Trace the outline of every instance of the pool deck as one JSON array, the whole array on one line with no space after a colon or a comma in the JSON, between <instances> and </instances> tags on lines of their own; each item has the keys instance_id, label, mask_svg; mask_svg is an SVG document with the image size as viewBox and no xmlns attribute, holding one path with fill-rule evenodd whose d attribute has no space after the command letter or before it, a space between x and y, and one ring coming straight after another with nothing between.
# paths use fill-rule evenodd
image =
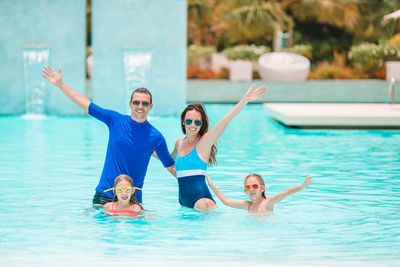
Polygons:
<instances>
[{"instance_id":1,"label":"pool deck","mask_svg":"<svg viewBox=\"0 0 400 267\"><path fill-rule=\"evenodd\" d=\"M264 103L264 107L272 119L273 119L288 127L311 128L375 128L400 129L400 104L364 104L358 103L356 104L342 103Z\"/></svg>"}]
</instances>

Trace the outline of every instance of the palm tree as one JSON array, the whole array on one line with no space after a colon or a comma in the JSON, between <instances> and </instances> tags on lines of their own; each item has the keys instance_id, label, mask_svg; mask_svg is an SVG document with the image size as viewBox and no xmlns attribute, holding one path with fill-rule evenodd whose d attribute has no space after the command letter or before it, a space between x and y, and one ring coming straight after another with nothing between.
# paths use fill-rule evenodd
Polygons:
<instances>
[{"instance_id":1,"label":"palm tree","mask_svg":"<svg viewBox=\"0 0 400 267\"><path fill-rule=\"evenodd\" d=\"M358 1L358 6L363 18L357 26L355 33L357 39L362 40L376 41L382 38L382 37L386 39L390 37L397 32L400 32L400 24L395 20L385 21L387 22L383 23L383 17L387 14L400 9L400 2L397 0L389 0L371 1L364 0L362 1Z\"/></svg>"},{"instance_id":2,"label":"palm tree","mask_svg":"<svg viewBox=\"0 0 400 267\"><path fill-rule=\"evenodd\" d=\"M328 24L349 30L354 30L360 18L359 10L355 0L279 0L283 10L290 13L292 17L299 21L314 20L322 24Z\"/></svg>"},{"instance_id":3,"label":"palm tree","mask_svg":"<svg viewBox=\"0 0 400 267\"><path fill-rule=\"evenodd\" d=\"M215 45L218 39L230 40L234 43L244 43L260 39L270 40L275 39L276 44L278 40L277 32L284 31L291 33L295 21L316 21L322 24L328 24L341 28L362 40L366 39L375 41L384 34L388 35L393 34L396 23L391 21L386 25L381 24L383 15L400 8L400 1L396 0L188 0L188 32L190 42L206 45Z\"/></svg>"},{"instance_id":4,"label":"palm tree","mask_svg":"<svg viewBox=\"0 0 400 267\"><path fill-rule=\"evenodd\" d=\"M189 42L199 45L215 45L217 33L214 29L214 25L218 23L218 19L215 14L213 10L217 4L217 0L188 0L188 36Z\"/></svg>"},{"instance_id":5,"label":"palm tree","mask_svg":"<svg viewBox=\"0 0 400 267\"><path fill-rule=\"evenodd\" d=\"M224 15L222 19L228 27L224 34L235 37L239 41L249 40L267 36L273 36L275 47L279 40L277 33L283 31L288 31L292 35L294 19L302 21L309 20L315 20L321 23L325 23L348 29L349 31L354 30L360 18L359 10L354 0L231 0L226 2ZM289 46L292 42L290 38Z\"/></svg>"},{"instance_id":6,"label":"palm tree","mask_svg":"<svg viewBox=\"0 0 400 267\"><path fill-rule=\"evenodd\" d=\"M231 0L226 2L222 9L223 10L221 19L224 23L225 27L223 34L228 38L232 38L240 42L244 42L247 40L252 40L264 37L272 37L274 32L278 29L289 29L293 26L293 21L282 8L279 2L275 1L257 0Z\"/></svg>"}]
</instances>

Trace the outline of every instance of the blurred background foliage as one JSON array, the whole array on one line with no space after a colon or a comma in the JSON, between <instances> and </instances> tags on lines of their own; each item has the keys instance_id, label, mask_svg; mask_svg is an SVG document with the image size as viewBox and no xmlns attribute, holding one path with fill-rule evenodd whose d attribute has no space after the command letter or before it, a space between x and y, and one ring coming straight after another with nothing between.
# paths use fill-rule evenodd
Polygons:
<instances>
[{"instance_id":1,"label":"blurred background foliage","mask_svg":"<svg viewBox=\"0 0 400 267\"><path fill-rule=\"evenodd\" d=\"M400 0L227 0L188 0L188 45L215 47L216 51L225 51L239 45L250 45L265 46L272 50L276 50L279 37L278 32L287 32L289 36L287 47L280 50L302 54L311 60L312 66L311 78L384 78L385 72L383 61L388 60L399 60L400 36L395 36L400 30L399 19L394 19L383 22L383 16L400 9ZM384 56L384 50L394 52Z\"/></svg>"},{"instance_id":2,"label":"blurred background foliage","mask_svg":"<svg viewBox=\"0 0 400 267\"><path fill-rule=\"evenodd\" d=\"M340 40L344 40L347 45L359 42L375 42L383 38L389 39L399 29L398 21L392 20L385 24L382 23L383 16L400 8L400 1L396 0L228 0L188 0L188 43L199 45L214 45L220 50L232 45L241 44L272 45L275 30L293 31L294 41L306 44L318 39L319 43L326 42L335 47L344 46Z\"/></svg>"}]
</instances>

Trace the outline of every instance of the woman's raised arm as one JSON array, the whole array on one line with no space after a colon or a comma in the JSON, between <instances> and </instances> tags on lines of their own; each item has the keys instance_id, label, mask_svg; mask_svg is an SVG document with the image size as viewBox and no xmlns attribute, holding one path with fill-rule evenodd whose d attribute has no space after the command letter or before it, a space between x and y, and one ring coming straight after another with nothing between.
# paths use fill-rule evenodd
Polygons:
<instances>
[{"instance_id":1,"label":"woman's raised arm","mask_svg":"<svg viewBox=\"0 0 400 267\"><path fill-rule=\"evenodd\" d=\"M252 85L248 90L241 100L219 121L216 125L201 138L201 142L199 142L198 152L202 154L206 152L211 149L212 145L217 141L224 131L226 127L229 123L244 107L248 103L253 101L258 100L263 98L263 94L265 93L267 88L263 85L255 89L256 85Z\"/></svg>"}]
</instances>

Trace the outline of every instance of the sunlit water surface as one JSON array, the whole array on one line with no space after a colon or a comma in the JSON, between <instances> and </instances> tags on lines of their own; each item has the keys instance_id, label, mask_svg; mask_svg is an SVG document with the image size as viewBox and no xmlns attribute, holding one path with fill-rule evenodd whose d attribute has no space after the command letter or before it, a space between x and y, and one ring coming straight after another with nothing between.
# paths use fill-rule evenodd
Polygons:
<instances>
[{"instance_id":1,"label":"sunlit water surface","mask_svg":"<svg viewBox=\"0 0 400 267\"><path fill-rule=\"evenodd\" d=\"M277 205L273 214L261 216L248 214L246 210L236 210L225 206L217 199L217 208L207 212L200 212L179 206L177 182L156 159L151 160L147 174L143 197L145 209L154 210L137 217L111 217L91 208L91 200L103 166L108 136L108 130L104 124L90 117L0 117L0 248L2 265L62 265L107 266L112 263L151 263L162 264L173 263L201 265L206 263L221 264L295 264L359 265L396 265L400 259L400 130L346 130L288 129L269 119L261 105L250 105L230 123L220 140L217 166L209 169L208 173L222 192L232 199L247 199L242 189L244 177L253 172L263 175L267 184L267 195L279 193L286 188L300 185L307 173L315 178L309 188L287 198ZM177 137L181 135L178 117L153 117L150 121L163 133L171 150ZM213 126L233 105L206 105Z\"/></svg>"}]
</instances>

